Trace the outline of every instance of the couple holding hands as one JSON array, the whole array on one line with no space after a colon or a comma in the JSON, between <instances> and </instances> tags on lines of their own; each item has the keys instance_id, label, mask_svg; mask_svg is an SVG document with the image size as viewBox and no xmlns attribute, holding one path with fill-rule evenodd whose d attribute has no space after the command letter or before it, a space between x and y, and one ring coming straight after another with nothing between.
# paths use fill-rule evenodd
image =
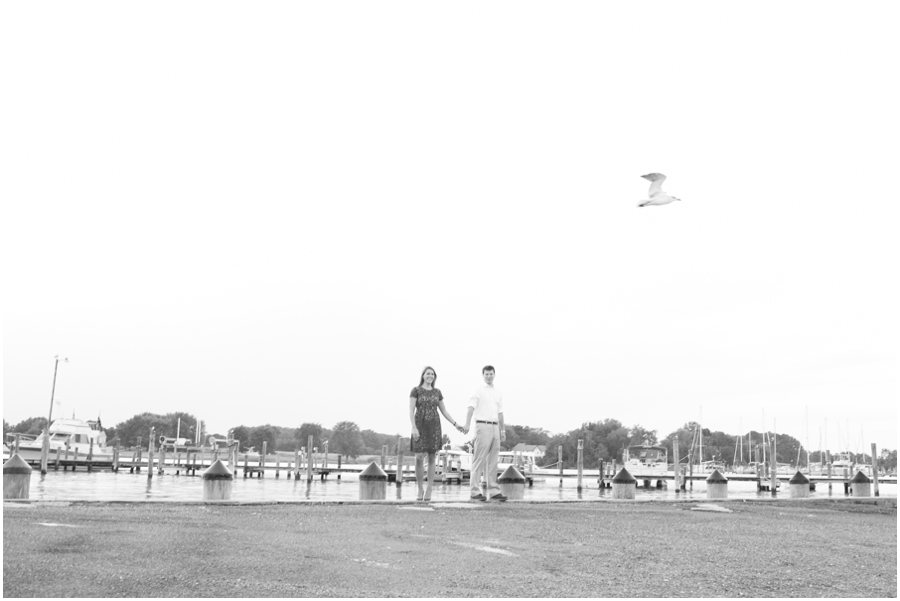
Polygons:
<instances>
[{"instance_id":1,"label":"couple holding hands","mask_svg":"<svg viewBox=\"0 0 900 601\"><path fill-rule=\"evenodd\" d=\"M430 502L435 474L436 454L442 447L442 433L439 412L462 433L468 434L473 417L475 418L474 455L470 480L472 500L486 501L488 496L493 501L507 501L506 497L500 493L497 474L499 461L500 443L505 440L502 395L493 385L495 370L493 366L488 365L481 370L484 383L476 388L469 400L465 426L461 426L447 413L440 390L435 387L436 371L430 366L423 369L419 385L413 388L410 394L411 450L416 456L416 479L418 487L417 500ZM428 457L427 490L425 486L424 460ZM483 473L487 496L481 492L480 481Z\"/></svg>"}]
</instances>

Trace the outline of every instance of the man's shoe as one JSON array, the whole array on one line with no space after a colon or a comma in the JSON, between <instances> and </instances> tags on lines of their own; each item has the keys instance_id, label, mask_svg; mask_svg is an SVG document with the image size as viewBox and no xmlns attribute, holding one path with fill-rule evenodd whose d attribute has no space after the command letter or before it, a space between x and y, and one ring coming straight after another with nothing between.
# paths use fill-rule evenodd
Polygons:
<instances>
[{"instance_id":1,"label":"man's shoe","mask_svg":"<svg viewBox=\"0 0 900 601\"><path fill-rule=\"evenodd\" d=\"M470 500L475 501L487 501L486 497L482 494L478 494L473 496L472 497L471 495Z\"/></svg>"},{"instance_id":2,"label":"man's shoe","mask_svg":"<svg viewBox=\"0 0 900 601\"><path fill-rule=\"evenodd\" d=\"M496 501L503 502L507 501L507 497L502 494L503 493L499 493L494 495L489 499L492 501Z\"/></svg>"}]
</instances>

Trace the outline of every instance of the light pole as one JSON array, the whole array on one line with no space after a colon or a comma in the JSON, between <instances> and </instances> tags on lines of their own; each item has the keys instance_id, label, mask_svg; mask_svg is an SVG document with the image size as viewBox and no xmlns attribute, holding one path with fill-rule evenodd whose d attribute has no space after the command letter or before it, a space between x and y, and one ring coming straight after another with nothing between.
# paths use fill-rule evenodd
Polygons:
<instances>
[{"instance_id":1,"label":"light pole","mask_svg":"<svg viewBox=\"0 0 900 601\"><path fill-rule=\"evenodd\" d=\"M55 355L55 361L53 383L51 393L50 405L47 424L46 424L42 446L41 461L41 474L44 475L47 473L47 468L49 449L49 430L52 419L52 413L55 393L55 389L58 367L60 360L58 355ZM67 363L69 359L65 358L62 360Z\"/></svg>"}]
</instances>

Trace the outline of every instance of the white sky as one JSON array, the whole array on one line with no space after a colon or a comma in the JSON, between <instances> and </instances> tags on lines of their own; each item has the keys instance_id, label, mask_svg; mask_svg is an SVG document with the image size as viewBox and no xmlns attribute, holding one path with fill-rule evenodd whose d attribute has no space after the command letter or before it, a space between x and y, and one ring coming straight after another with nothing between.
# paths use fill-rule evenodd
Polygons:
<instances>
[{"instance_id":1,"label":"white sky","mask_svg":"<svg viewBox=\"0 0 900 601\"><path fill-rule=\"evenodd\" d=\"M354 422L382 433L408 433L408 394L426 363L435 367L450 413L459 421L484 364L493 363L506 398L506 422L562 432L609 416L666 434L691 419L730 433L775 426L819 447L819 430L829 448L897 447L898 352L897 219L898 112L895 104L898 3L518 2L161 3L5 3L0 11L3 238L3 417L11 423L48 412L55 354L71 359L59 369L56 413L117 423L141 412L193 412L219 434L236 425ZM639 209L651 170L669 175L664 188L683 202Z\"/></svg>"}]
</instances>

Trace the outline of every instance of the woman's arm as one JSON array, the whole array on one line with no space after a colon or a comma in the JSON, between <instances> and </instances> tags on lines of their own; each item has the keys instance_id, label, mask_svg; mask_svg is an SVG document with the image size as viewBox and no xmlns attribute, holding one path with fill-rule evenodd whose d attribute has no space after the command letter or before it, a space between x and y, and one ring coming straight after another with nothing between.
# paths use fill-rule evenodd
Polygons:
<instances>
[{"instance_id":1,"label":"woman's arm","mask_svg":"<svg viewBox=\"0 0 900 601\"><path fill-rule=\"evenodd\" d=\"M445 408L444 401L442 400L438 402L438 407L440 411L447 420L455 427L459 427L455 420L449 415Z\"/></svg>"},{"instance_id":2,"label":"woman's arm","mask_svg":"<svg viewBox=\"0 0 900 601\"><path fill-rule=\"evenodd\" d=\"M411 427L411 432L414 439L418 439L419 435L415 422L415 415L417 399L411 396L409 399L410 402L409 407Z\"/></svg>"}]
</instances>

